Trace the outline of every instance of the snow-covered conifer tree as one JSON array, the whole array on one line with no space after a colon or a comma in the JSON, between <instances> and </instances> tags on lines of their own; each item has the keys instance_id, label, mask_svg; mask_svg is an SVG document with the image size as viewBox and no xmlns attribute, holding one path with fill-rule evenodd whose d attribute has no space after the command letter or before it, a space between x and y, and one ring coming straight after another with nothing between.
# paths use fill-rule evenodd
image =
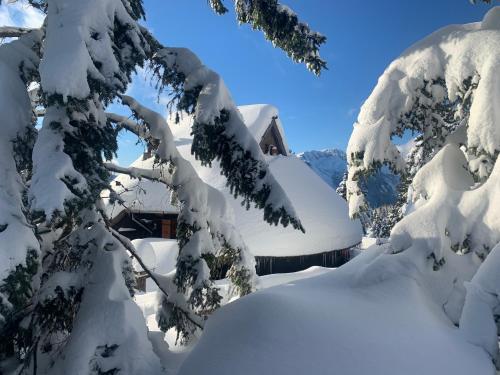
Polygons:
<instances>
[{"instance_id":1,"label":"snow-covered conifer tree","mask_svg":"<svg viewBox=\"0 0 500 375\"><path fill-rule=\"evenodd\" d=\"M0 47L0 93L4 112L11 113L0 132L3 156L0 162L6 174L1 186L0 247L2 259L9 256L9 262L2 262L0 277L0 327L2 338L0 360L10 359L2 372L66 374L87 373L153 374L162 372L162 366L149 341L142 313L131 299L133 279L127 251L136 254L131 244L109 227L100 197L102 191L109 188L109 163L117 148L116 137L120 127L105 112L105 107L124 92L136 67L149 63L159 80L159 88L173 87L179 108L195 115L193 152L205 165L218 160L235 196L241 196L247 205L254 204L263 209L265 221L303 229L284 193L270 173L258 146L248 133L221 78L206 67L187 49L164 48L138 21L145 15L141 0L30 0L30 4L47 14L42 29L33 31L17 28L4 28L5 36L21 38ZM171 145L167 125L160 117L131 99L123 97L124 103L129 106L142 124L142 135L147 133L155 140L157 160L166 173L160 178L177 193L182 210L180 231L181 251L176 276L159 281L167 308L162 318L166 327L176 326L182 336L189 335L218 304L218 293L210 281L205 255L223 256L232 266L228 274L241 296L252 290L252 263L233 229L208 202L208 196L213 193L205 184L189 184L199 179ZM325 66L317 51L326 38L308 29L292 11L276 2L235 1L238 19L264 32L267 38L318 75ZM38 132L34 127L34 105L42 107L43 124ZM39 86L36 103L30 103L27 85L34 82ZM225 10L221 1L211 1L210 5L220 14Z\"/></svg>"},{"instance_id":2,"label":"snow-covered conifer tree","mask_svg":"<svg viewBox=\"0 0 500 375\"><path fill-rule=\"evenodd\" d=\"M230 267L227 273L237 295L242 296L255 289L255 262L233 225L225 220L228 215L228 205L221 192L202 181L189 161L185 160L176 149L173 136L164 118L159 114L143 106L131 97L125 96L121 99L133 112L140 123L135 123L127 118L114 114L107 114L110 120L120 126L144 138L155 153L155 162L153 170L133 168L124 168L106 163L107 168L117 173L125 173L137 178L145 178L163 183L172 190L180 207L177 230L177 238L180 250L175 275L154 275L161 289L165 291L160 302L158 314L159 326L165 331L175 326L182 343L188 341L196 330L202 327L207 316L220 305L221 296L211 279L210 259L223 259Z\"/></svg>"},{"instance_id":3,"label":"snow-covered conifer tree","mask_svg":"<svg viewBox=\"0 0 500 375\"><path fill-rule=\"evenodd\" d=\"M338 186L336 190L337 194L339 194L342 198L347 199L347 184L346 186L348 174L347 172L348 171L344 172L343 177Z\"/></svg>"},{"instance_id":4,"label":"snow-covered conifer tree","mask_svg":"<svg viewBox=\"0 0 500 375\"><path fill-rule=\"evenodd\" d=\"M389 66L381 77L375 89L362 108L348 147L349 168L348 195L351 215L360 214L365 204L359 182L362 176L385 164L402 173L406 164L391 139L407 130L415 131L420 135L417 144L410 156L407 171L407 198L409 205L407 214L393 227L385 256L378 258L378 265L388 262L410 265L419 271L419 278L452 321L458 325L466 294L463 282L471 280L482 262L487 261L467 288L467 303L462 321L468 326L464 329L471 342L477 342L480 332L472 333L471 316L487 316L498 313L495 303L470 306L478 303L479 287L491 293L495 287L482 283L494 267L487 265L490 251L500 242L500 225L495 210L498 203L500 161L498 157L500 142L498 104L500 100L500 7L495 7L486 14L482 22L446 27L432 34L409 49ZM492 357L496 359L496 353L491 352L492 345L483 343ZM373 266L371 276L376 277L381 268ZM473 310L483 310L478 315ZM490 338L498 334L492 331Z\"/></svg>"},{"instance_id":5,"label":"snow-covered conifer tree","mask_svg":"<svg viewBox=\"0 0 500 375\"><path fill-rule=\"evenodd\" d=\"M40 246L26 206L26 185L31 178L31 152L36 134L34 127L34 116L27 89L28 85L38 79L39 49L42 35L40 31L33 31L8 44L0 45L0 111L2 115L0 130L0 168L2 176L0 183L0 241L2 245L0 253L0 330L2 338L0 344L0 361L20 350L25 350L29 343L29 332L20 324L31 310L31 300L37 288L37 281L33 277L38 273L40 250Z\"/></svg>"}]
</instances>

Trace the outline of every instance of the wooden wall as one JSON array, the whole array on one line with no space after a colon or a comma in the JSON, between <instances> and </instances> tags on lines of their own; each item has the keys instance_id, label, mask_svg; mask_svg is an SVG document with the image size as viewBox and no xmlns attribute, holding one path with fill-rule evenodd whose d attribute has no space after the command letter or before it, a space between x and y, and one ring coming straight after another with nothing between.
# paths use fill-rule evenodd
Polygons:
<instances>
[{"instance_id":1,"label":"wooden wall","mask_svg":"<svg viewBox=\"0 0 500 375\"><path fill-rule=\"evenodd\" d=\"M259 256L256 257L256 268L258 276L277 273L287 273L301 271L313 266L319 266L331 268L340 266L350 260L350 249L343 249L341 250L336 250L316 254L300 256L283 257Z\"/></svg>"},{"instance_id":2,"label":"wooden wall","mask_svg":"<svg viewBox=\"0 0 500 375\"><path fill-rule=\"evenodd\" d=\"M112 224L113 228L123 235L131 240L141 238L147 238L151 237L160 238L167 238L176 239L176 232L177 214L163 213L137 213L122 211L117 217L112 220Z\"/></svg>"}]
</instances>

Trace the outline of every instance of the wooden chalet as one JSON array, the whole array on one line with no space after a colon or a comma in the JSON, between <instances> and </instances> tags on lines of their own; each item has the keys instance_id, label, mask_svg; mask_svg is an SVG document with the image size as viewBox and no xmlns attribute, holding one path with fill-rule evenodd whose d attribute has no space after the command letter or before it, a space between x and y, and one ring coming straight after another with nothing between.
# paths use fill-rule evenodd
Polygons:
<instances>
[{"instance_id":1,"label":"wooden chalet","mask_svg":"<svg viewBox=\"0 0 500 375\"><path fill-rule=\"evenodd\" d=\"M259 143L261 150L269 159L271 171L292 201L306 229L306 235L288 228L278 228L262 222L262 212L252 209L248 213L238 202L233 199L224 184L213 183L209 178L220 179L220 172L214 167L212 172L204 170L200 175L208 183L222 191L232 203L235 211L236 226L256 260L256 270L259 275L294 272L306 269L312 266L337 267L350 260L350 248L361 240L361 227L358 221L352 222L348 219L346 203L307 166L294 155L290 155L282 127L274 107L268 106L251 106L258 109L241 107L240 111L250 131ZM135 188L128 176L119 176L120 180L117 184L125 189L122 196L127 204L130 200L129 209L111 214L112 227L131 240L150 237L176 239L177 212L175 207L170 206L165 187L150 181L144 181L139 188ZM188 130L184 130L179 149L185 158L191 161L197 170L203 168L190 159L190 144L186 141ZM133 165L144 168L151 159L150 154L146 153L143 160L136 161ZM220 265L213 275L217 278L226 276L224 265ZM149 196L143 196L147 203L135 204L143 189ZM306 195L300 193L301 189L307 189L311 192ZM343 229L335 231L340 224Z\"/></svg>"}]
</instances>

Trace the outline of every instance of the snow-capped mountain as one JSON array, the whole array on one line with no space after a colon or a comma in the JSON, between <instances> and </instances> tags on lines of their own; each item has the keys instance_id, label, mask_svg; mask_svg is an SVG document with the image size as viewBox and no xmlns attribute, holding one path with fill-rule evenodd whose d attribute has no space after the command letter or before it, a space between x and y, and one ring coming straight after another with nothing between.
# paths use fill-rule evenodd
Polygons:
<instances>
[{"instance_id":1,"label":"snow-capped mountain","mask_svg":"<svg viewBox=\"0 0 500 375\"><path fill-rule=\"evenodd\" d=\"M333 188L336 189L341 181L344 173L347 169L347 163L346 154L343 150L335 149L327 149L323 150L315 150L299 153L297 156L303 160L311 168L327 183ZM397 195L397 187L399 183L399 178L391 173L387 168L384 168L373 176L370 177L365 184L367 195L367 199L372 207L377 207L386 204L390 204L395 202Z\"/></svg>"},{"instance_id":2,"label":"snow-capped mountain","mask_svg":"<svg viewBox=\"0 0 500 375\"><path fill-rule=\"evenodd\" d=\"M323 150L316 150L308 151L298 154L297 156L304 161L326 182L332 187L336 189L343 177L347 165L346 154L344 151L336 149L327 149Z\"/></svg>"}]
</instances>

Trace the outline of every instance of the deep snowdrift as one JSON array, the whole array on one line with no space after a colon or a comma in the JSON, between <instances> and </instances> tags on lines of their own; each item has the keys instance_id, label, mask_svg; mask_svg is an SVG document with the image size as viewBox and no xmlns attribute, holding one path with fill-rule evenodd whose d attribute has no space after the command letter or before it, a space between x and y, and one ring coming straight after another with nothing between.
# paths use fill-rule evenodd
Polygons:
<instances>
[{"instance_id":1,"label":"deep snowdrift","mask_svg":"<svg viewBox=\"0 0 500 375\"><path fill-rule=\"evenodd\" d=\"M374 247L341 268L324 275L260 291L223 307L210 318L201 339L181 368L179 375L217 374L222 375L284 374L291 375L338 373L344 375L374 374L379 375L447 375L495 374L490 357L478 347L468 344L442 311L419 284L418 277L410 264L407 269L395 268L380 269L380 279L373 283L364 283L363 273L377 257L388 257L381 254L383 247Z\"/></svg>"}]
</instances>

